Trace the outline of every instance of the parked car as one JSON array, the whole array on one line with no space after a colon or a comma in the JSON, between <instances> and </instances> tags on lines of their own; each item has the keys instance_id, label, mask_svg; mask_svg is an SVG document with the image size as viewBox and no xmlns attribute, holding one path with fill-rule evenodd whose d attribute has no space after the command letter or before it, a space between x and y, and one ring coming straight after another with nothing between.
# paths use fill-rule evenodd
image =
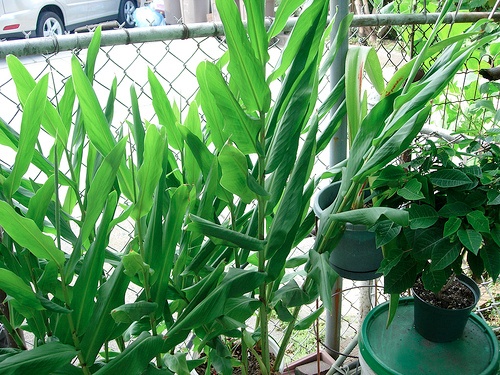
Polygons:
<instances>
[{"instance_id":1,"label":"parked car","mask_svg":"<svg viewBox=\"0 0 500 375\"><path fill-rule=\"evenodd\" d=\"M87 1L75 0L0 0L0 38L8 38L25 37L25 33L30 32L32 36L44 36L61 35L67 31L71 31L78 27L105 21L116 20L127 27L134 27L133 13L137 6L137 0L91 0Z\"/></svg>"}]
</instances>

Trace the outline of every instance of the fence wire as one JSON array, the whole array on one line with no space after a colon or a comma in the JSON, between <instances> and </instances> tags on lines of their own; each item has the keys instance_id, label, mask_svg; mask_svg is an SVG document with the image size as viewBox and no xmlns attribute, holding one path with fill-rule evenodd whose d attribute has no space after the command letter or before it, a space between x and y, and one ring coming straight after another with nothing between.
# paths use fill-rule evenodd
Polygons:
<instances>
[{"instance_id":1,"label":"fence wire","mask_svg":"<svg viewBox=\"0 0 500 375\"><path fill-rule=\"evenodd\" d=\"M162 83L170 101L177 106L181 114L185 114L190 103L195 99L197 90L196 69L200 61L217 61L227 49L222 36L221 27L213 23L189 26L188 39L183 25L172 26L171 32L166 29L127 30L125 40L123 30L103 32L104 45L100 50L95 69L94 86L102 107L106 105L107 98L115 80L117 89L112 127L117 131L128 121L132 121L130 91L131 86L136 89L142 119L155 123L157 119L153 107L148 81L148 70L152 71ZM350 43L374 46L380 58L385 78L389 79L396 70L418 52L419 42L428 34L429 24L435 20L422 9L420 14L394 15L377 14L373 7L363 8L355 7L366 2L356 1L351 7L359 13L351 28ZM66 35L56 45L50 40L29 40L0 42L0 57L10 54L18 55L35 80L50 72L49 98L55 103L61 97L64 86L71 74L71 59L73 55L83 63L87 53L85 47L90 39L90 34ZM478 122L484 114L470 112L471 103L479 99L491 100L495 108L499 108L499 94L485 96L480 93L481 80L476 73L479 65L490 64L498 59L493 55L471 64L458 77L442 98L435 103L436 117L445 122L437 125L453 130L466 130ZM358 333L363 308L360 297L367 289L369 305L375 305L386 300L380 281L369 285L345 281L343 285L342 306L341 349ZM17 96L14 83L8 72L6 61L4 57L0 62L0 117L15 129L19 129L22 112ZM490 323L496 332L500 334L500 294L497 286L484 279L481 285L483 296L476 311ZM325 335L324 318L313 329L295 334L287 352L288 362L315 350L317 338L324 343ZM133 236L133 228L125 223L121 227L121 231L113 236L110 247L117 251L123 251ZM271 58L269 63L271 68L276 64L287 39L287 34L281 34L274 42L269 51ZM15 156L0 145L0 165L12 166ZM319 174L327 168L326 155L320 155L315 166ZM306 253L313 244L310 237L296 249L297 253ZM285 328L275 323L269 330L278 338ZM404 5L409 2L397 1L394 12L405 11ZM456 23L459 18L473 19L472 15L463 15L447 21ZM454 108L456 113L453 118L445 112L447 108ZM329 89L328 78L323 88L323 96ZM161 30L164 40L157 40ZM40 52L35 55L25 55L34 52ZM476 18L486 16L480 13Z\"/></svg>"}]
</instances>

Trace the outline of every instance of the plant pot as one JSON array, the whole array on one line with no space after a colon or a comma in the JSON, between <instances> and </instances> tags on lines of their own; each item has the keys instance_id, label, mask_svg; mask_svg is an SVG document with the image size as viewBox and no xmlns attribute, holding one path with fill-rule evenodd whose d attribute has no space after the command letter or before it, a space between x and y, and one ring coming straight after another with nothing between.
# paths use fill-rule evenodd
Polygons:
<instances>
[{"instance_id":1,"label":"plant pot","mask_svg":"<svg viewBox=\"0 0 500 375\"><path fill-rule=\"evenodd\" d=\"M312 353L298 360L291 363L283 369L283 375L301 374L308 375L317 375L317 353ZM322 375L326 374L331 367L335 361L326 351L320 351L320 374Z\"/></svg>"},{"instance_id":2,"label":"plant pot","mask_svg":"<svg viewBox=\"0 0 500 375\"><path fill-rule=\"evenodd\" d=\"M418 333L429 341L438 342L450 342L458 339L462 336L471 312L474 307L477 303L480 297L480 292L476 283L471 279L464 275L460 275L456 278L471 290L474 295L475 301L471 306L461 309L446 309L435 306L423 300L418 294L414 293L415 302L414 303L414 318L415 328Z\"/></svg>"},{"instance_id":3,"label":"plant pot","mask_svg":"<svg viewBox=\"0 0 500 375\"><path fill-rule=\"evenodd\" d=\"M375 234L368 231L366 226L362 225L354 225L350 223L346 223L345 232L335 249L331 252L330 259L330 263L335 270L341 277L353 280L371 280L382 276L377 271L383 258L382 250L376 247L375 240ZM325 209L329 207L333 202L338 193L340 186L340 182L335 182L318 192L315 196L313 202L313 209L317 217L320 218Z\"/></svg>"}]
</instances>

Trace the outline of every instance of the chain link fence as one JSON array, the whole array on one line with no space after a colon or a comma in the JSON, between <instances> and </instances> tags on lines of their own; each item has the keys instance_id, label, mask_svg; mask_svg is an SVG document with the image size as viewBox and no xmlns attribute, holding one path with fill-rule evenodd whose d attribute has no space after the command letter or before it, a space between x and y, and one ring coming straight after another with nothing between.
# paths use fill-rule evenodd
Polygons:
<instances>
[{"instance_id":1,"label":"chain link fence","mask_svg":"<svg viewBox=\"0 0 500 375\"><path fill-rule=\"evenodd\" d=\"M177 106L181 114L185 114L190 103L195 99L197 90L196 69L199 63L206 60L215 61L223 55L226 49L220 25L215 24L181 25L153 28L103 32L103 43L95 67L94 87L103 108L115 79L117 88L114 115L112 125L117 132L126 121L132 121L130 87L134 86L137 93L142 118L147 121L156 122L147 76L149 68L159 78L171 102ZM15 87L7 68L5 55L11 53L18 56L35 79L50 72L49 98L55 102L61 97L64 84L71 73L71 60L73 56L81 61L85 61L90 34L75 34L65 36L58 41L29 39L25 40L0 42L0 106L2 119L15 129L19 129L22 109L17 98ZM426 13L402 15L396 13L402 10L397 2L393 15L379 14L380 10L370 7L358 7L368 2L355 1L351 8L358 13L351 28L350 43L374 46L380 58L385 78L389 79L396 70L418 52L420 42L424 38L435 19ZM438 119L446 119L445 123L436 124L451 130L466 130L483 116L483 121L488 114L470 111L476 100L490 100L495 110L499 108L499 89L496 94L483 95L477 69L481 65L494 63L498 56L492 55L470 64L458 77L442 98L435 103ZM359 297L366 293L369 304L374 305L386 300L380 281L370 284L344 281L342 294L341 336L342 340L341 349L358 333L363 306ZM312 330L296 334L287 353L289 362L315 350L318 338L323 343L325 335L325 319L321 319ZM500 295L497 287L486 279L481 284L483 296L477 310L500 334ZM121 232L114 235L110 244L113 250L122 251L133 236L133 228L125 223L121 225ZM270 66L276 64L287 37L286 33L279 36L270 47ZM11 167L15 157L0 145L0 164ZM327 168L328 157L325 153L318 158L315 167L319 174ZM305 253L312 245L313 238L308 238L295 251ZM285 328L276 323L269 331L278 338ZM475 16L463 15L463 20L473 20L487 15L479 14ZM322 89L325 96L330 87L327 79ZM456 109L453 116L442 111L450 107ZM460 21L459 15L448 22ZM450 26L443 26L443 32Z\"/></svg>"}]
</instances>

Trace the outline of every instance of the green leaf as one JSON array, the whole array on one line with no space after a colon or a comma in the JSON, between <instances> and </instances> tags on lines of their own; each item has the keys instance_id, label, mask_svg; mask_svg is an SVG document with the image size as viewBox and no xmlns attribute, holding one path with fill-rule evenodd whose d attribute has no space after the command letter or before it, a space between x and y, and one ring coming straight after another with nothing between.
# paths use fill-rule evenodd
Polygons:
<instances>
[{"instance_id":1,"label":"green leaf","mask_svg":"<svg viewBox=\"0 0 500 375\"><path fill-rule=\"evenodd\" d=\"M274 21L271 26L268 32L269 38L271 38L277 35L282 31L286 24L286 23L296 9L297 10L302 4L304 0L290 0L288 1L280 2L275 17Z\"/></svg>"},{"instance_id":2,"label":"green leaf","mask_svg":"<svg viewBox=\"0 0 500 375\"><path fill-rule=\"evenodd\" d=\"M448 188L461 186L469 184L473 181L464 173L459 170L455 169L443 169L431 173L429 176L431 182L436 186L442 188Z\"/></svg>"},{"instance_id":3,"label":"green leaf","mask_svg":"<svg viewBox=\"0 0 500 375\"><path fill-rule=\"evenodd\" d=\"M162 338L159 336L150 336L148 332L143 332L140 336L121 353L104 367L95 373L95 375L114 375L122 373L123 374L140 374L145 370L152 358L154 358L161 350L163 342Z\"/></svg>"},{"instance_id":4,"label":"green leaf","mask_svg":"<svg viewBox=\"0 0 500 375\"><path fill-rule=\"evenodd\" d=\"M56 370L65 365L70 363L72 359L76 357L77 353L73 347L55 342L42 345L30 350L23 351L0 362L0 372L4 375L37 374L42 375L47 375L51 374Z\"/></svg>"},{"instance_id":5,"label":"green leaf","mask_svg":"<svg viewBox=\"0 0 500 375\"><path fill-rule=\"evenodd\" d=\"M446 237L436 244L432 250L431 261L431 271L436 271L444 269L450 265L459 257L461 249L460 243L456 242L450 242Z\"/></svg>"},{"instance_id":6,"label":"green leaf","mask_svg":"<svg viewBox=\"0 0 500 375\"><path fill-rule=\"evenodd\" d=\"M280 77L289 69L291 64L295 64L298 61L303 68L311 63L311 60L317 57L319 43L322 40L323 32L326 26L326 17L328 10L328 3L321 1L313 1L310 5L304 9L297 21L289 37L285 50L282 52L279 63L268 78L269 83Z\"/></svg>"},{"instance_id":7,"label":"green leaf","mask_svg":"<svg viewBox=\"0 0 500 375\"><path fill-rule=\"evenodd\" d=\"M346 77L346 99L349 133L353 139L358 132L363 118L366 112L366 103L362 103L367 99L362 100L365 96L361 89L362 85L363 74L366 66L366 71L373 84L379 93L383 90L384 84L381 67L374 47L359 46L355 46L348 49L346 60L346 69L345 73Z\"/></svg>"},{"instance_id":8,"label":"green leaf","mask_svg":"<svg viewBox=\"0 0 500 375\"><path fill-rule=\"evenodd\" d=\"M151 291L152 301L158 303L159 309L156 313L160 314L163 310L164 302L167 296L167 292L171 278L171 273L181 237L184 232L183 227L189 203L189 196L191 187L186 185L181 185L174 192L170 200L170 205L165 219L164 226L163 245L161 249L154 249L152 256L151 263L154 267L155 272L152 278L153 285Z\"/></svg>"},{"instance_id":9,"label":"green leaf","mask_svg":"<svg viewBox=\"0 0 500 375\"><path fill-rule=\"evenodd\" d=\"M18 276L13 272L9 270L4 268L0 268L0 289L4 291L9 296L16 299L23 306L37 310L43 310L42 304L33 291L23 280L22 278Z\"/></svg>"},{"instance_id":10,"label":"green leaf","mask_svg":"<svg viewBox=\"0 0 500 375\"><path fill-rule=\"evenodd\" d=\"M0 201L0 226L20 245L26 248L37 257L43 259L52 260L61 268L65 261L65 257L64 253L56 247L52 238L42 233L35 223L30 219L25 218L21 216L11 207L6 202Z\"/></svg>"},{"instance_id":11,"label":"green leaf","mask_svg":"<svg viewBox=\"0 0 500 375\"><path fill-rule=\"evenodd\" d=\"M320 308L314 311L313 313L297 322L295 325L294 329L297 330L304 330L309 329L312 324L320 317L324 310L324 307L320 307Z\"/></svg>"},{"instance_id":12,"label":"green leaf","mask_svg":"<svg viewBox=\"0 0 500 375\"><path fill-rule=\"evenodd\" d=\"M127 139L124 138L114 146L110 153L106 156L95 174L86 197L87 209L86 215L82 227L80 237L85 241L91 233L105 205L109 193L114 185L117 172L121 162L124 158Z\"/></svg>"},{"instance_id":13,"label":"green leaf","mask_svg":"<svg viewBox=\"0 0 500 375\"><path fill-rule=\"evenodd\" d=\"M310 104L312 100L317 94L314 82L316 81L317 70L316 65L312 64L305 69L305 67L296 78L296 82L290 82L294 78L292 75L293 69L286 78L285 85L281 91L269 122L268 128L274 128L273 134L269 131L272 135L266 154L266 171L272 172L279 168L281 164L287 161L293 160L299 144L299 138L303 128L310 118L312 108ZM288 89L293 90L293 94L286 91L287 85L292 86Z\"/></svg>"},{"instance_id":14,"label":"green leaf","mask_svg":"<svg viewBox=\"0 0 500 375\"><path fill-rule=\"evenodd\" d=\"M431 227L424 229L420 230L416 230L413 245L413 249L412 254L415 259L425 261L431 258L432 252L434 248L439 242L443 240L441 229L437 227Z\"/></svg>"},{"instance_id":15,"label":"green leaf","mask_svg":"<svg viewBox=\"0 0 500 375\"><path fill-rule=\"evenodd\" d=\"M144 278L148 272L149 274L150 266L144 262L142 256L138 253L134 251L131 251L121 259L125 269L124 271L126 275L132 278L136 275L139 275L140 282L144 283L145 279Z\"/></svg>"},{"instance_id":16,"label":"green leaf","mask_svg":"<svg viewBox=\"0 0 500 375\"><path fill-rule=\"evenodd\" d=\"M449 273L443 270L438 270L436 271L425 271L422 275L422 281L424 285L425 289L430 290L437 294L445 284L449 276Z\"/></svg>"},{"instance_id":17,"label":"green leaf","mask_svg":"<svg viewBox=\"0 0 500 375\"><path fill-rule=\"evenodd\" d=\"M209 237L219 239L226 243L249 250L260 251L264 249L266 242L236 231L234 231L193 215L189 215L192 222L188 224L187 228L188 230L200 232Z\"/></svg>"},{"instance_id":18,"label":"green leaf","mask_svg":"<svg viewBox=\"0 0 500 375\"><path fill-rule=\"evenodd\" d=\"M255 312L261 305L260 301L256 299L243 296L239 296L241 297L229 298L227 301L225 307L224 315L244 324Z\"/></svg>"},{"instance_id":19,"label":"green leaf","mask_svg":"<svg viewBox=\"0 0 500 375\"><path fill-rule=\"evenodd\" d=\"M56 313L61 314L68 314L72 311L46 298L39 294L36 294L36 296L40 301L44 309L48 310L47 311Z\"/></svg>"},{"instance_id":20,"label":"green leaf","mask_svg":"<svg viewBox=\"0 0 500 375\"><path fill-rule=\"evenodd\" d=\"M311 167L314 162L314 158L316 147L316 136L318 125L315 120L304 143L299 156L294 166L284 191L281 201L277 208L276 213L268 234L268 245L266 249L266 257L269 258L274 256L278 251L282 253L283 264L284 266L284 258L288 257L286 253L290 252L291 246L282 246L287 242L287 238L292 244L298 228L298 222L304 214L304 205L307 201L303 196L304 187L309 179ZM289 237L293 237L291 241ZM282 134L281 136L286 137Z\"/></svg>"},{"instance_id":21,"label":"green leaf","mask_svg":"<svg viewBox=\"0 0 500 375\"><path fill-rule=\"evenodd\" d=\"M98 53L99 53L101 41L102 28L99 25L96 29L89 45L88 50L85 66L85 72L90 82L92 82L94 77L95 69L95 65Z\"/></svg>"},{"instance_id":22,"label":"green leaf","mask_svg":"<svg viewBox=\"0 0 500 375\"><path fill-rule=\"evenodd\" d=\"M320 68L320 72L319 74L320 78L325 77L328 70L331 69L333 63L338 52L341 50L343 42L348 38L350 28L354 15L353 13L348 13L340 22L334 38L330 43L330 49L323 54L323 62ZM325 31L331 35L331 30L336 20L337 14L331 18L329 27Z\"/></svg>"},{"instance_id":23,"label":"green leaf","mask_svg":"<svg viewBox=\"0 0 500 375\"><path fill-rule=\"evenodd\" d=\"M480 248L483 240L482 235L474 230L469 230L460 229L457 233L461 243L469 250L473 252L473 253L477 255Z\"/></svg>"},{"instance_id":24,"label":"green leaf","mask_svg":"<svg viewBox=\"0 0 500 375\"><path fill-rule=\"evenodd\" d=\"M222 172L221 176L220 183L225 189L241 198L244 203L249 203L257 197L248 185L248 164L245 155L239 151L236 147L226 144L221 151L218 158Z\"/></svg>"},{"instance_id":25,"label":"green leaf","mask_svg":"<svg viewBox=\"0 0 500 375\"><path fill-rule=\"evenodd\" d=\"M214 96L211 92L210 87L212 83L211 81L207 79L205 63L199 63L196 73L197 79L200 89L199 95L200 97L200 104L206 119L206 127L209 132L213 143L217 150L221 150L228 139L223 130L224 124L224 118L218 107L217 102Z\"/></svg>"},{"instance_id":26,"label":"green leaf","mask_svg":"<svg viewBox=\"0 0 500 375\"><path fill-rule=\"evenodd\" d=\"M199 65L197 69L197 75L202 77L199 79L209 82L208 88L214 99L214 103L218 108L224 119L224 140L229 138L237 145L239 150L246 155L257 152L257 137L261 127L260 123L255 119L249 117L242 108L235 98L221 74L221 72L217 66L208 62L204 62Z\"/></svg>"},{"instance_id":27,"label":"green leaf","mask_svg":"<svg viewBox=\"0 0 500 375\"><path fill-rule=\"evenodd\" d=\"M399 189L398 188L397 194L406 200L412 201L417 200L424 199L425 197L423 193L421 191L422 185L421 181L420 183L417 179L411 179L405 184L403 188Z\"/></svg>"},{"instance_id":28,"label":"green leaf","mask_svg":"<svg viewBox=\"0 0 500 375\"><path fill-rule=\"evenodd\" d=\"M99 226L95 238L91 244L90 248L85 254L79 273L78 277L74 284L71 306L74 312L73 317L75 328L78 333L83 333L87 329L87 325L95 306L94 302L96 297L98 288L102 275L104 265L106 248L109 241L110 222L112 221L118 202L118 194L112 191L108 196L107 202L104 208Z\"/></svg>"},{"instance_id":29,"label":"green leaf","mask_svg":"<svg viewBox=\"0 0 500 375\"><path fill-rule=\"evenodd\" d=\"M378 222L375 226L376 240L376 247L379 248L387 244L397 237L401 231L402 227L389 220L385 220Z\"/></svg>"},{"instance_id":30,"label":"green leaf","mask_svg":"<svg viewBox=\"0 0 500 375\"><path fill-rule=\"evenodd\" d=\"M387 318L386 329L391 324L396 314L397 309L399 305L399 301L400 295L399 293L392 293L391 295L390 293L389 307L388 320Z\"/></svg>"},{"instance_id":31,"label":"green leaf","mask_svg":"<svg viewBox=\"0 0 500 375\"><path fill-rule=\"evenodd\" d=\"M166 138L165 134L153 125L149 125L146 131L144 143L144 153L143 162L137 173L138 195L133 209L131 213L131 217L138 220L147 214L153 205L153 194L158 184L159 179L162 174L162 165L164 149L166 148Z\"/></svg>"},{"instance_id":32,"label":"green leaf","mask_svg":"<svg viewBox=\"0 0 500 375\"><path fill-rule=\"evenodd\" d=\"M497 246L500 246L500 225L496 223L495 223L494 227L491 230L491 234L492 238Z\"/></svg>"},{"instance_id":33,"label":"green leaf","mask_svg":"<svg viewBox=\"0 0 500 375\"><path fill-rule=\"evenodd\" d=\"M472 211L470 207L466 204L462 202L452 202L454 203L449 203L444 205L438 212L440 216L447 217L451 217L464 216L468 214L468 213Z\"/></svg>"},{"instance_id":34,"label":"green leaf","mask_svg":"<svg viewBox=\"0 0 500 375\"><path fill-rule=\"evenodd\" d=\"M179 129L188 147L185 151L184 172L187 176L186 178L188 183L194 184L198 181L200 170L205 178L208 178L214 157L212 153L202 141L201 136L197 135L184 126L180 126ZM198 131L200 131L200 127L197 107L192 105L189 113L195 113L190 116L196 118L191 122L196 122L198 126Z\"/></svg>"},{"instance_id":35,"label":"green leaf","mask_svg":"<svg viewBox=\"0 0 500 375\"><path fill-rule=\"evenodd\" d=\"M158 118L160 125L164 126L168 135L168 142L175 150L182 150L183 146L182 138L177 125L177 119L173 111L171 104L161 83L152 70L148 67L148 80L150 84L155 112Z\"/></svg>"},{"instance_id":36,"label":"green leaf","mask_svg":"<svg viewBox=\"0 0 500 375\"><path fill-rule=\"evenodd\" d=\"M42 186L29 201L28 211L26 215L29 218L33 220L40 229L43 229L43 222L48 210L48 207L51 201L55 191L54 175L51 175L47 180Z\"/></svg>"},{"instance_id":37,"label":"green leaf","mask_svg":"<svg viewBox=\"0 0 500 375\"><path fill-rule=\"evenodd\" d=\"M147 316L154 312L158 308L158 304L154 302L138 301L139 302L130 303L122 305L112 310L111 314L114 320L118 323L132 323L136 321L139 321L142 317Z\"/></svg>"},{"instance_id":38,"label":"green leaf","mask_svg":"<svg viewBox=\"0 0 500 375\"><path fill-rule=\"evenodd\" d=\"M380 171L375 180L370 185L371 188L376 189L380 187L386 187L386 185L392 187L398 186L399 181L406 176L406 172L402 166L388 165ZM413 193L415 191L412 189Z\"/></svg>"},{"instance_id":39,"label":"green leaf","mask_svg":"<svg viewBox=\"0 0 500 375\"><path fill-rule=\"evenodd\" d=\"M31 92L28 97L25 104L21 124L21 129L19 139L19 143L12 172L7 178L4 183L4 192L10 198L20 186L22 178L27 171L33 157L38 136L40 129L41 120L44 113L47 100L48 80L47 74L40 81Z\"/></svg>"},{"instance_id":40,"label":"green leaf","mask_svg":"<svg viewBox=\"0 0 500 375\"><path fill-rule=\"evenodd\" d=\"M450 217L445 223L444 228L443 237L448 237L452 235L457 232L460 227L462 223L462 220L456 217Z\"/></svg>"},{"instance_id":41,"label":"green leaf","mask_svg":"<svg viewBox=\"0 0 500 375\"><path fill-rule=\"evenodd\" d=\"M141 166L143 161L144 147L144 141L145 133L142 122L139 106L137 94L134 86L132 84L130 90L131 102L131 106L133 119L133 123L129 127L133 135L134 140L134 144L136 148L137 152L137 163L139 167Z\"/></svg>"},{"instance_id":42,"label":"green leaf","mask_svg":"<svg viewBox=\"0 0 500 375\"><path fill-rule=\"evenodd\" d=\"M164 357L164 361L169 370L173 371L175 374L182 375L190 375L190 373L186 359L186 353L179 353L171 354L167 353Z\"/></svg>"},{"instance_id":43,"label":"green leaf","mask_svg":"<svg viewBox=\"0 0 500 375\"><path fill-rule=\"evenodd\" d=\"M466 218L467 218L468 223L472 226L474 230L478 232L489 233L490 231L490 227L488 218L485 215L482 211L475 210L467 214Z\"/></svg>"},{"instance_id":44,"label":"green leaf","mask_svg":"<svg viewBox=\"0 0 500 375\"><path fill-rule=\"evenodd\" d=\"M57 138L63 145L67 144L69 124L68 122L63 123L62 119L67 120L67 117L63 117L64 111L64 102L69 100L71 103L71 95L68 97L61 99L59 108L60 110L61 116L46 96L45 97L46 104L43 105L44 110L39 112L42 117L41 122L43 127L53 138ZM8 55L6 59L10 72L15 84L19 100L24 107L30 94L37 84L35 80L31 75L28 70L18 58L13 55ZM71 81L70 77L67 81Z\"/></svg>"},{"instance_id":45,"label":"green leaf","mask_svg":"<svg viewBox=\"0 0 500 375\"><path fill-rule=\"evenodd\" d=\"M264 273L239 269L231 268L219 285L201 301L191 308L187 308L189 312L181 315L167 333L167 341L165 345L164 350L183 341L188 334L193 329L212 322L216 318L223 315L226 302L229 298L238 297L256 289L264 280L266 276Z\"/></svg>"},{"instance_id":46,"label":"green leaf","mask_svg":"<svg viewBox=\"0 0 500 375\"><path fill-rule=\"evenodd\" d=\"M391 268L390 272L384 275L384 292L392 294L398 294L402 293L412 287L415 282L417 275L420 270L418 269L417 264L411 257L403 257L395 266Z\"/></svg>"},{"instance_id":47,"label":"green leaf","mask_svg":"<svg viewBox=\"0 0 500 375\"><path fill-rule=\"evenodd\" d=\"M108 122L101 108L97 97L87 77L82 70L79 60L74 55L72 58L72 71L75 90L81 107L86 131L91 141L103 155L107 155L113 148L115 144Z\"/></svg>"},{"instance_id":48,"label":"green leaf","mask_svg":"<svg viewBox=\"0 0 500 375\"><path fill-rule=\"evenodd\" d=\"M285 285L276 291L273 298L273 304L277 304L279 300L282 301L284 307L299 307L306 304L310 302L310 296L307 295L297 283L296 281L292 279Z\"/></svg>"},{"instance_id":49,"label":"green leaf","mask_svg":"<svg viewBox=\"0 0 500 375\"><path fill-rule=\"evenodd\" d=\"M483 247L480 251L480 256L484 263L484 266L490 277L495 281L496 281L500 273L500 247L493 244Z\"/></svg>"},{"instance_id":50,"label":"green leaf","mask_svg":"<svg viewBox=\"0 0 500 375\"><path fill-rule=\"evenodd\" d=\"M308 275L315 283L319 291L320 297L327 311L332 311L333 307L331 295L333 287L338 277L338 275L333 269L329 263L329 256L327 252L320 254L313 250L309 251Z\"/></svg>"},{"instance_id":51,"label":"green leaf","mask_svg":"<svg viewBox=\"0 0 500 375\"><path fill-rule=\"evenodd\" d=\"M248 35L255 55L262 65L263 66L268 62L269 58L268 48L269 44L266 32L266 27L264 23L265 17L265 5L259 2L244 0L244 4L247 16L247 25Z\"/></svg>"},{"instance_id":52,"label":"green leaf","mask_svg":"<svg viewBox=\"0 0 500 375\"><path fill-rule=\"evenodd\" d=\"M487 194L488 200L488 205L500 205L500 191L488 190Z\"/></svg>"},{"instance_id":53,"label":"green leaf","mask_svg":"<svg viewBox=\"0 0 500 375\"><path fill-rule=\"evenodd\" d=\"M111 132L109 124L101 108L96 95L87 77L84 73L77 58L73 56L72 61L72 70L74 87L79 101L85 130L91 142L103 156L108 155L114 147L116 143ZM133 188L131 172L126 167L124 160L120 165L118 175L123 194L130 199L133 197Z\"/></svg>"},{"instance_id":54,"label":"green leaf","mask_svg":"<svg viewBox=\"0 0 500 375\"><path fill-rule=\"evenodd\" d=\"M112 309L119 306L123 303L129 282L129 278L125 275L123 265L120 263L115 269L110 277L100 286L97 297L94 309L88 325L93 329L85 331L84 335L81 341L81 348L86 364L90 366L95 362L96 357L105 341L108 340L116 326L111 314Z\"/></svg>"},{"instance_id":55,"label":"green leaf","mask_svg":"<svg viewBox=\"0 0 500 375\"><path fill-rule=\"evenodd\" d=\"M262 61L255 55L247 35L245 31L238 8L234 2L226 1L216 0L216 5L223 23L230 56L230 60L228 66L228 70L231 76L240 93L243 102L250 112L254 111L267 112L269 108L271 100L271 95L270 90L266 83L264 74L265 70L265 59ZM251 28L257 33L258 26ZM263 43L261 39L254 43Z\"/></svg>"},{"instance_id":56,"label":"green leaf","mask_svg":"<svg viewBox=\"0 0 500 375\"><path fill-rule=\"evenodd\" d=\"M413 204L408 210L410 218L409 223L410 221L410 228L413 229L427 228L435 224L439 218L438 214L433 207L425 204L421 205Z\"/></svg>"},{"instance_id":57,"label":"green leaf","mask_svg":"<svg viewBox=\"0 0 500 375\"><path fill-rule=\"evenodd\" d=\"M403 210L384 207L370 207L368 208L362 208L333 214L329 215L329 219L343 222L347 222L355 224L362 224L370 227L374 225L383 217L388 219L401 226L408 226L409 222L409 213Z\"/></svg>"}]
</instances>

